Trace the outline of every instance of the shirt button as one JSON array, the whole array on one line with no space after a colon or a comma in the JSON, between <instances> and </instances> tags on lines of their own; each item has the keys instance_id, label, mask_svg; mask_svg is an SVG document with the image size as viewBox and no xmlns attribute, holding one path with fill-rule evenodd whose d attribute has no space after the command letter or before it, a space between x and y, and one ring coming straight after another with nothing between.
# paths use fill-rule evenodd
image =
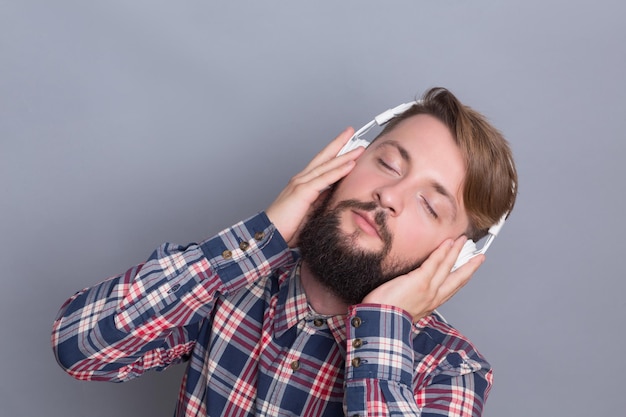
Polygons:
<instances>
[{"instance_id":1,"label":"shirt button","mask_svg":"<svg viewBox=\"0 0 626 417\"><path fill-rule=\"evenodd\" d=\"M229 250L224 250L222 253L222 257L225 259L231 259L232 257L232 252Z\"/></svg>"},{"instance_id":2,"label":"shirt button","mask_svg":"<svg viewBox=\"0 0 626 417\"><path fill-rule=\"evenodd\" d=\"M254 239L258 241L262 240L263 239L265 235L264 232L260 231L259 231L254 234Z\"/></svg>"},{"instance_id":3,"label":"shirt button","mask_svg":"<svg viewBox=\"0 0 626 417\"><path fill-rule=\"evenodd\" d=\"M363 343L361 339L358 338L354 340L352 344L354 348L358 348L362 347Z\"/></svg>"},{"instance_id":4,"label":"shirt button","mask_svg":"<svg viewBox=\"0 0 626 417\"><path fill-rule=\"evenodd\" d=\"M351 362L354 367L356 368L360 366L361 364L361 359L359 357L355 357Z\"/></svg>"},{"instance_id":5,"label":"shirt button","mask_svg":"<svg viewBox=\"0 0 626 417\"><path fill-rule=\"evenodd\" d=\"M361 318L357 316L356 315L353 319L352 317L351 323L353 327L357 328L361 326L362 322Z\"/></svg>"},{"instance_id":6,"label":"shirt button","mask_svg":"<svg viewBox=\"0 0 626 417\"><path fill-rule=\"evenodd\" d=\"M239 246L240 249L244 251L246 251L250 246L248 242L244 241L242 241Z\"/></svg>"},{"instance_id":7,"label":"shirt button","mask_svg":"<svg viewBox=\"0 0 626 417\"><path fill-rule=\"evenodd\" d=\"M298 360L294 360L290 365L293 371L297 371L300 367L300 364Z\"/></svg>"},{"instance_id":8,"label":"shirt button","mask_svg":"<svg viewBox=\"0 0 626 417\"><path fill-rule=\"evenodd\" d=\"M316 327L320 327L324 324L324 320L319 318L318 318L313 321L313 322Z\"/></svg>"}]
</instances>

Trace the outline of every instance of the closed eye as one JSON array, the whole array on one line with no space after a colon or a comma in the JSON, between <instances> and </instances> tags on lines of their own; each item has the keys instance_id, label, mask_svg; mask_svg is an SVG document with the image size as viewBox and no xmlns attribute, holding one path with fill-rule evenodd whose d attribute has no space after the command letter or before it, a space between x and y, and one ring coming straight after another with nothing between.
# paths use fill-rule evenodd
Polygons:
<instances>
[{"instance_id":1,"label":"closed eye","mask_svg":"<svg viewBox=\"0 0 626 417\"><path fill-rule=\"evenodd\" d=\"M377 158L377 160L378 164L382 166L385 169L392 172L397 173L398 173L396 169L391 166L387 163L381 158Z\"/></svg>"},{"instance_id":2,"label":"closed eye","mask_svg":"<svg viewBox=\"0 0 626 417\"><path fill-rule=\"evenodd\" d=\"M427 200L423 197L422 196L422 201L424 206L427 211L434 219L438 219L439 216L438 215L434 210Z\"/></svg>"}]
</instances>

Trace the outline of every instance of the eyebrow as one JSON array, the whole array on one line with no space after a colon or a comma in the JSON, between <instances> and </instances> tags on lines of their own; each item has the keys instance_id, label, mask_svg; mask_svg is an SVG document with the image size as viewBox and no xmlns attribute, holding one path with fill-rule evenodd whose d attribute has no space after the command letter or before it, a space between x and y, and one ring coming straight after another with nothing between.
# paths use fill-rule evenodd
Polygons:
<instances>
[{"instance_id":1,"label":"eyebrow","mask_svg":"<svg viewBox=\"0 0 626 417\"><path fill-rule=\"evenodd\" d=\"M453 210L452 215L453 222L457 216L457 204L455 199L451 193L440 183L437 181L432 181L431 184L432 188L439 194L441 195L449 201L451 205ZM412 163L411 157L408 151L401 145L397 142L393 140L389 140L379 144L378 148L381 148L385 146L390 146L394 147L398 151L400 156L407 163Z\"/></svg>"},{"instance_id":2,"label":"eyebrow","mask_svg":"<svg viewBox=\"0 0 626 417\"><path fill-rule=\"evenodd\" d=\"M411 157L407 150L397 142L393 140L389 140L379 144L378 148L380 148L384 146L391 146L396 148L400 155L403 160L408 163L411 163Z\"/></svg>"}]
</instances>

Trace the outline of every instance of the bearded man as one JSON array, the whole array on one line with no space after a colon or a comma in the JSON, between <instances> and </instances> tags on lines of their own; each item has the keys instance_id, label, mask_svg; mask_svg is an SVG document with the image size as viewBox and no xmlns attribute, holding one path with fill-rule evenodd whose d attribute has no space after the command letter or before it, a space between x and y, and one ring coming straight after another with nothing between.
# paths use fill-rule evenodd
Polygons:
<instances>
[{"instance_id":1,"label":"bearded man","mask_svg":"<svg viewBox=\"0 0 626 417\"><path fill-rule=\"evenodd\" d=\"M75 295L64 303L53 327L52 344L59 364L73 377L84 380L127 381L151 369L162 370L175 363L188 362L176 408L175 416L377 416L400 415L431 416L480 416L492 383L492 368L469 341L434 311L466 284L485 258L479 254L454 272L450 272L465 241L484 237L489 227L513 209L517 178L509 146L500 133L475 111L459 102L448 90L437 88L429 90L421 101L389 123L368 149L360 148L335 157L354 132L347 128L294 177L268 209L198 244L183 246L164 244L144 263Z\"/></svg>"}]
</instances>

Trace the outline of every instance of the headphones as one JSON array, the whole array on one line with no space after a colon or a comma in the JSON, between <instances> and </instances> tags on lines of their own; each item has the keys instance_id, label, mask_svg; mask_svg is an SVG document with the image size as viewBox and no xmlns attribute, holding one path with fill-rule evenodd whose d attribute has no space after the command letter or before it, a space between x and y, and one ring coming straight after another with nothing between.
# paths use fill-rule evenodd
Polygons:
<instances>
[{"instance_id":1,"label":"headphones","mask_svg":"<svg viewBox=\"0 0 626 417\"><path fill-rule=\"evenodd\" d=\"M354 134L339 152L337 156L341 155L359 147L367 147L372 141L361 137L375 126L382 126L393 118L398 116L417 104L421 103L421 101L413 101L408 103L403 103L393 108L389 109L378 115L372 120L357 131ZM497 223L489 228L484 244L479 249L473 240L468 239L464 245L451 270L452 272L459 268L475 256L485 253L503 226L507 217L508 213L505 213Z\"/></svg>"}]
</instances>

